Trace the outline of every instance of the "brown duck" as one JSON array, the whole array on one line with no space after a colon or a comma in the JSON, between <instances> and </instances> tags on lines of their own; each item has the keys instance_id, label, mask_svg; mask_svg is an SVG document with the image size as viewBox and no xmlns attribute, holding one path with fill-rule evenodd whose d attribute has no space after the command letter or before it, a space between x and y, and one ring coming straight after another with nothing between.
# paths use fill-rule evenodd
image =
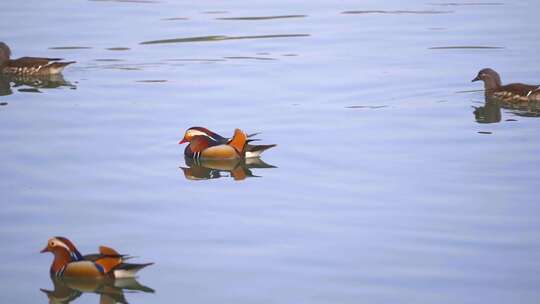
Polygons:
<instances>
[{"instance_id":1,"label":"brown duck","mask_svg":"<svg viewBox=\"0 0 540 304\"><path fill-rule=\"evenodd\" d=\"M23 57L16 59L10 59L11 55L11 49L4 43L0 41L0 73L14 75L46 75L59 74L66 66L76 62L74 61L59 61L63 59L61 58L25 57Z\"/></svg>"},{"instance_id":2,"label":"brown duck","mask_svg":"<svg viewBox=\"0 0 540 304\"><path fill-rule=\"evenodd\" d=\"M498 73L492 69L486 68L479 71L476 77L471 82L482 80L484 84L486 98L512 104L528 102L540 102L540 85L531 85L519 83L515 83L504 85L502 85L501 79Z\"/></svg>"}]
</instances>

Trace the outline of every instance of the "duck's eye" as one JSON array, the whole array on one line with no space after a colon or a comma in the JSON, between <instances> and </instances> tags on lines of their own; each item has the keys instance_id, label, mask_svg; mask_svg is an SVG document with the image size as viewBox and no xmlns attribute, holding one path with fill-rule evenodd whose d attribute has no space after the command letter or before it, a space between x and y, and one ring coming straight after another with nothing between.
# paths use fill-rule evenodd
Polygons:
<instances>
[{"instance_id":1,"label":"duck's eye","mask_svg":"<svg viewBox=\"0 0 540 304\"><path fill-rule=\"evenodd\" d=\"M50 246L51 244L51 247L55 246L55 243L53 242L51 242Z\"/></svg>"}]
</instances>

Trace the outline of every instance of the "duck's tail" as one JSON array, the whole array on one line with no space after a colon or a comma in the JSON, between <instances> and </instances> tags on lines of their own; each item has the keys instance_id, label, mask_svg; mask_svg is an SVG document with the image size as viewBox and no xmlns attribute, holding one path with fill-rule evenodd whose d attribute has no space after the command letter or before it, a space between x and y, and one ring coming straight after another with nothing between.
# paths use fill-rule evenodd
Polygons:
<instances>
[{"instance_id":1,"label":"duck's tail","mask_svg":"<svg viewBox=\"0 0 540 304\"><path fill-rule=\"evenodd\" d=\"M155 264L153 263L145 263L141 264L127 263L122 263L114 269L114 277L118 279L121 278L135 278L138 271L146 267Z\"/></svg>"},{"instance_id":2,"label":"duck's tail","mask_svg":"<svg viewBox=\"0 0 540 304\"><path fill-rule=\"evenodd\" d=\"M274 144L264 145L252 145L248 144L246 148L245 157L248 158L255 158L260 157L261 154L265 151L278 145Z\"/></svg>"},{"instance_id":3,"label":"duck's tail","mask_svg":"<svg viewBox=\"0 0 540 304\"><path fill-rule=\"evenodd\" d=\"M75 61L69 61L67 62L53 62L48 65L49 66L50 74L58 74L62 72L65 67L71 64L76 63Z\"/></svg>"}]
</instances>

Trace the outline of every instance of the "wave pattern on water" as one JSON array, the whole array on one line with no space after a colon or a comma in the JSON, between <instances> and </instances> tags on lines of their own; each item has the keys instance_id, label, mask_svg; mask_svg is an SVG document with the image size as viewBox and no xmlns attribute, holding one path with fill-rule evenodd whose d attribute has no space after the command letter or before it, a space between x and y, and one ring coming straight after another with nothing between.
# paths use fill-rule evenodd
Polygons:
<instances>
[{"instance_id":1,"label":"wave pattern on water","mask_svg":"<svg viewBox=\"0 0 540 304\"><path fill-rule=\"evenodd\" d=\"M429 5L440 6L491 6L504 5L504 3L498 2L464 2L460 3L456 2L449 2L447 3L429 3Z\"/></svg>"},{"instance_id":2,"label":"wave pattern on water","mask_svg":"<svg viewBox=\"0 0 540 304\"><path fill-rule=\"evenodd\" d=\"M308 16L306 15L282 15L278 16L266 16L246 17L227 17L215 18L218 20L230 20L247 21L268 20L279 19L300 18L304 18Z\"/></svg>"},{"instance_id":3,"label":"wave pattern on water","mask_svg":"<svg viewBox=\"0 0 540 304\"><path fill-rule=\"evenodd\" d=\"M504 49L504 47L498 46L438 46L434 47L430 47L429 49L436 50L455 49Z\"/></svg>"},{"instance_id":4,"label":"wave pattern on water","mask_svg":"<svg viewBox=\"0 0 540 304\"><path fill-rule=\"evenodd\" d=\"M448 11L426 10L396 10L392 11L384 10L351 10L349 11L343 11L342 14L446 14L453 13L453 11Z\"/></svg>"},{"instance_id":5,"label":"wave pattern on water","mask_svg":"<svg viewBox=\"0 0 540 304\"><path fill-rule=\"evenodd\" d=\"M274 34L272 35L265 35L243 36L228 36L222 35L208 36L204 36L181 38L168 39L158 40L146 41L139 43L143 45L154 44L181 43L196 42L210 42L230 40L256 39L282 38L305 37L309 37L309 34Z\"/></svg>"}]
</instances>

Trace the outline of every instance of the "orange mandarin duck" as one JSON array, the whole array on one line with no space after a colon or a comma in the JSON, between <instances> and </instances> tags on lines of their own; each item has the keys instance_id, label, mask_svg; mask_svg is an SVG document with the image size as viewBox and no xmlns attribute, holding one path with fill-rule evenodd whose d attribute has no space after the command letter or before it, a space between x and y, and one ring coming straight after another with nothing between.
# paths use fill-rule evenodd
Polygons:
<instances>
[{"instance_id":1,"label":"orange mandarin duck","mask_svg":"<svg viewBox=\"0 0 540 304\"><path fill-rule=\"evenodd\" d=\"M133 278L139 270L145 267L154 263L135 264L131 263L125 263L129 256L120 254L111 248L103 246L99 246L99 253L82 256L71 241L64 237L54 237L49 239L47 245L40 253L50 252L55 256L50 269L50 275L54 277L83 278Z\"/></svg>"},{"instance_id":2,"label":"orange mandarin duck","mask_svg":"<svg viewBox=\"0 0 540 304\"><path fill-rule=\"evenodd\" d=\"M226 138L206 128L200 127L191 127L186 132L179 144L189 143L184 152L185 157L195 159L216 160L237 159L254 158L259 157L266 150L276 146L275 144L265 145L254 145L250 143L258 139L252 139L257 133L248 135L239 129L236 129L232 138Z\"/></svg>"}]
</instances>

